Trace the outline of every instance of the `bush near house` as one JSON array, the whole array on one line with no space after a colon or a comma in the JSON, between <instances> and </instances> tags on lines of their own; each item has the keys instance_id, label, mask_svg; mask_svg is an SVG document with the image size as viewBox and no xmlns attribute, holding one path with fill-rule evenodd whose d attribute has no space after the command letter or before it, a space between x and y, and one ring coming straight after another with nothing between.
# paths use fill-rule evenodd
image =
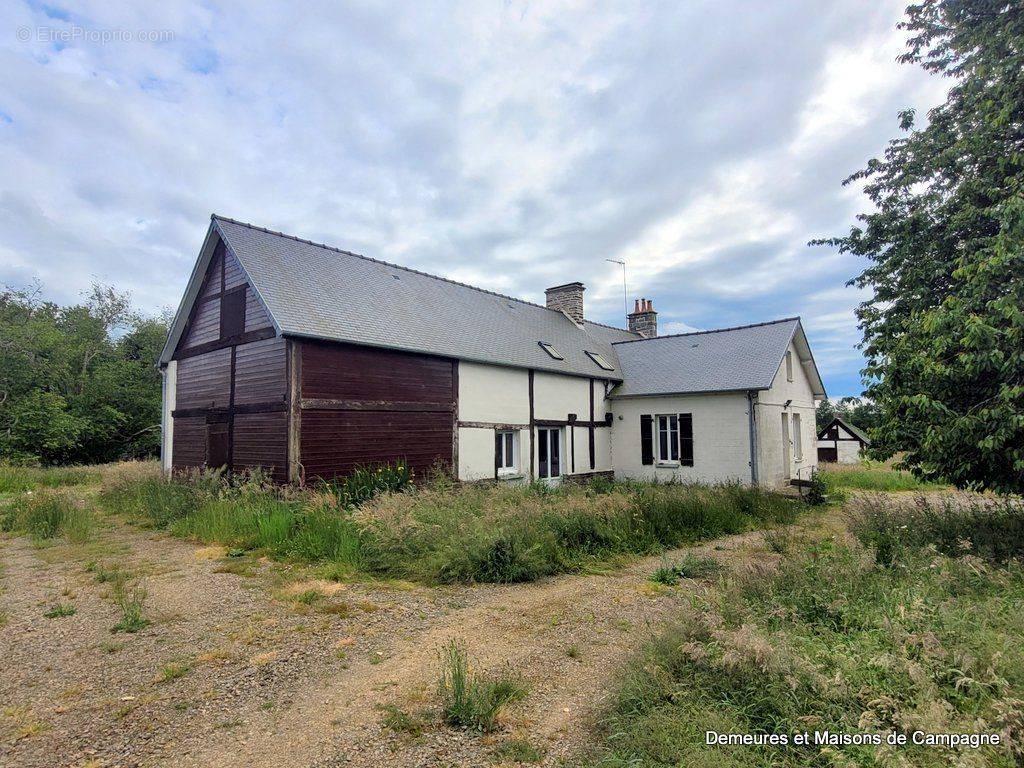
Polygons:
<instances>
[{"instance_id":1,"label":"bush near house","mask_svg":"<svg viewBox=\"0 0 1024 768\"><path fill-rule=\"evenodd\" d=\"M689 542L792 521L802 505L786 497L737 485L707 487L676 484L608 483L553 488L546 485L459 485L441 474L418 486L410 486L411 476L402 466L367 469L342 481L305 491L273 486L257 473L237 475L229 481L209 471L168 480L156 469L108 478L99 499L109 510L148 525L165 528L180 537L237 548L263 551L271 556L303 562L329 561L366 574L434 583L467 582L523 582L558 573L580 571L590 564L616 556L653 553Z\"/></svg>"},{"instance_id":2,"label":"bush near house","mask_svg":"<svg viewBox=\"0 0 1024 768\"><path fill-rule=\"evenodd\" d=\"M592 767L706 765L753 766L943 766L965 762L1010 768L1024 758L1024 649L1018 641L1024 629L1024 573L1018 560L1004 565L973 555L950 557L916 546L902 550L899 569L878 565L861 547L828 540L810 544L784 558L774 574L761 569L720 585L706 600L695 599L677 621L651 641L620 678L614 702L601 721L599 745L586 763ZM915 746L793 746L793 734L803 731L841 733L999 733L1004 744L976 749ZM791 742L785 746L706 745L706 732L786 735Z\"/></svg>"}]
</instances>

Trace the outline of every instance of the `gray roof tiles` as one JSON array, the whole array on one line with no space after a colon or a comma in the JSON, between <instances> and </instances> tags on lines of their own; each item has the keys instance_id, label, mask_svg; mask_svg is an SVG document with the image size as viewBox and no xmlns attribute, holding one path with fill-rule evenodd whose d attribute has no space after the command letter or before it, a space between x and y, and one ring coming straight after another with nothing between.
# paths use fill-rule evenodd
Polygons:
<instances>
[{"instance_id":1,"label":"gray roof tiles","mask_svg":"<svg viewBox=\"0 0 1024 768\"><path fill-rule=\"evenodd\" d=\"M799 318L788 318L768 323L615 343L615 347L625 380L612 393L614 397L766 389L770 387L790 342L800 328Z\"/></svg>"},{"instance_id":2,"label":"gray roof tiles","mask_svg":"<svg viewBox=\"0 0 1024 768\"><path fill-rule=\"evenodd\" d=\"M618 362L612 342L636 337L630 332L587 321L581 329L563 314L542 306L221 217L213 217L214 225L235 257L241 263L283 334L401 349L463 359L597 377L620 379ZM602 371L585 353L586 349L601 354L616 368L611 372ZM553 360L538 344L539 340L553 344L565 357L564 361Z\"/></svg>"},{"instance_id":3,"label":"gray roof tiles","mask_svg":"<svg viewBox=\"0 0 1024 768\"><path fill-rule=\"evenodd\" d=\"M460 359L621 381L612 396L627 396L767 389L770 385L791 339L808 365L815 394L825 394L798 317L750 326L643 339L628 330L586 321L581 329L563 313L532 303L216 215L160 360L167 363L182 331L211 252L211 234L217 233L241 264L281 334L406 350ZM537 342L551 343L566 359L552 359ZM604 371L586 353L597 353L613 366L614 371Z\"/></svg>"}]
</instances>

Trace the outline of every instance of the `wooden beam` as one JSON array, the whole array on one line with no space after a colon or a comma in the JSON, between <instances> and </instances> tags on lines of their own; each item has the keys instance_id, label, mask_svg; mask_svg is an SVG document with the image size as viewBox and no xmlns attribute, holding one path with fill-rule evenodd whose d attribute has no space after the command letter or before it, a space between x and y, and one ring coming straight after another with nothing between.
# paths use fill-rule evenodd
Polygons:
<instances>
[{"instance_id":1,"label":"wooden beam","mask_svg":"<svg viewBox=\"0 0 1024 768\"><path fill-rule=\"evenodd\" d=\"M303 474L301 466L301 393L302 371L301 343L290 339L287 342L288 378L288 404L287 451L288 481L295 484L300 484L303 480Z\"/></svg>"},{"instance_id":2,"label":"wooden beam","mask_svg":"<svg viewBox=\"0 0 1024 768\"><path fill-rule=\"evenodd\" d=\"M530 469L529 474L529 478L532 482L535 476L534 443L534 426L535 422L534 399L534 369L528 369L528 391L529 413L529 444L530 460L529 465Z\"/></svg>"},{"instance_id":3,"label":"wooden beam","mask_svg":"<svg viewBox=\"0 0 1024 768\"><path fill-rule=\"evenodd\" d=\"M217 415L226 417L241 414L253 414L279 412L287 411L287 404L282 401L271 401L258 403L237 405L233 407L198 407L175 409L172 413L173 418L185 418Z\"/></svg>"},{"instance_id":4,"label":"wooden beam","mask_svg":"<svg viewBox=\"0 0 1024 768\"><path fill-rule=\"evenodd\" d=\"M500 430L517 430L528 429L530 424L503 423L487 422L465 421L459 421L458 426L464 428L474 428Z\"/></svg>"},{"instance_id":5,"label":"wooden beam","mask_svg":"<svg viewBox=\"0 0 1024 768\"><path fill-rule=\"evenodd\" d=\"M270 338L276 337L276 331L269 327L240 334L231 338L219 339L180 351L175 354L173 359L178 360L184 359L233 346L245 344Z\"/></svg>"}]
</instances>

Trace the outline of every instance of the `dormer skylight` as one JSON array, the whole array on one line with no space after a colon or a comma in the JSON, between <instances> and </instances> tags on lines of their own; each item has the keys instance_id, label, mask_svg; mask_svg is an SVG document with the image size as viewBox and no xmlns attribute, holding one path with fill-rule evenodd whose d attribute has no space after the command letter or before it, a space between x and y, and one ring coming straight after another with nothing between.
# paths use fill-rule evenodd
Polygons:
<instances>
[{"instance_id":1,"label":"dormer skylight","mask_svg":"<svg viewBox=\"0 0 1024 768\"><path fill-rule=\"evenodd\" d=\"M556 360L564 360L564 357L554 346L547 342L539 341L538 344L550 357Z\"/></svg>"},{"instance_id":2,"label":"dormer skylight","mask_svg":"<svg viewBox=\"0 0 1024 768\"><path fill-rule=\"evenodd\" d=\"M584 350L585 352L601 369L608 371L613 371L614 367L607 362L603 357L603 356L597 353Z\"/></svg>"}]
</instances>

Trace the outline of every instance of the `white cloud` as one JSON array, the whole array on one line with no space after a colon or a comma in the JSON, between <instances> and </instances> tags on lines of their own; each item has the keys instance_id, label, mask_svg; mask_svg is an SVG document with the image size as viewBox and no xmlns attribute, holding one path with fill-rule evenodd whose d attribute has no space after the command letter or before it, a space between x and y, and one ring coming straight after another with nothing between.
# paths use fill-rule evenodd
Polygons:
<instances>
[{"instance_id":1,"label":"white cloud","mask_svg":"<svg viewBox=\"0 0 1024 768\"><path fill-rule=\"evenodd\" d=\"M71 301L95 278L128 288L149 312L177 302L213 211L538 301L545 286L573 278L588 283L587 304L594 319L621 322L621 272L605 258L627 258L629 294L654 297L664 332L803 314L824 374L848 382L860 366L852 310L858 299L841 285L862 267L850 257L804 246L809 238L841 231L865 202L838 182L880 149L895 130L895 110L939 99L941 84L893 61L900 47L899 3L794 4L514 2L499 4L305 5L177 0L148 4L91 1L62 12L34 3L9 3L0 12L5 29L30 29L32 39L0 38L0 173L9 182L0 197L0 281L22 284L39 277L53 298ZM71 41L57 46L38 30L171 30L167 43Z\"/></svg>"}]
</instances>

